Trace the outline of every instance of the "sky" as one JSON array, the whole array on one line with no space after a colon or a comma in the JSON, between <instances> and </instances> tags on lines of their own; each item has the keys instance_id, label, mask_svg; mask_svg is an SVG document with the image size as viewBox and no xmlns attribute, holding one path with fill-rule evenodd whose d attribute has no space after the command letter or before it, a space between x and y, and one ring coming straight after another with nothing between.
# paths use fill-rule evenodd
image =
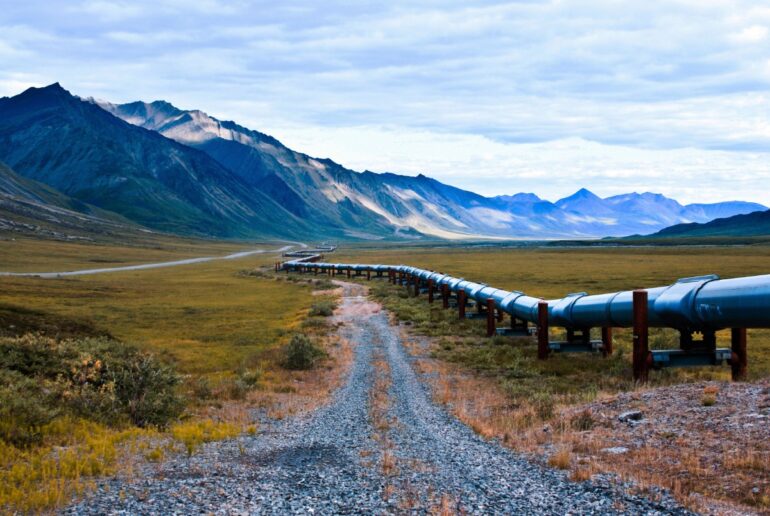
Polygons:
<instances>
[{"instance_id":1,"label":"sky","mask_svg":"<svg viewBox=\"0 0 770 516\"><path fill-rule=\"evenodd\" d=\"M488 196L530 191L553 201L585 186L603 197L633 191L658 191L686 203L741 199L770 204L770 6L767 2L709 0L456 2L452 0L247 2L237 0L23 1L3 0L0 11L0 96L16 95L28 87L59 82L72 93L117 102L164 99L183 109L198 109L274 136L293 149L319 157L327 157L353 169L426 175Z\"/></svg>"}]
</instances>

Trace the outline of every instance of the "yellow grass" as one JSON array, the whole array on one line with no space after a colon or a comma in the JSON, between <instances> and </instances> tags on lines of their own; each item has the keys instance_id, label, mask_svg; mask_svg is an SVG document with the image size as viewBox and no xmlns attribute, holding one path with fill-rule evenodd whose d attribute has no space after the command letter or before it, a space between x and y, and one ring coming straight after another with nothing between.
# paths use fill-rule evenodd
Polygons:
<instances>
[{"instance_id":1,"label":"yellow grass","mask_svg":"<svg viewBox=\"0 0 770 516\"><path fill-rule=\"evenodd\" d=\"M173 437L184 445L188 455L192 455L202 444L209 442L227 439L235 437L240 434L242 429L237 425L227 422L218 422L209 419L200 421L190 421L177 424L172 427L171 432ZM256 428L250 429L253 434L256 430Z\"/></svg>"},{"instance_id":2,"label":"yellow grass","mask_svg":"<svg viewBox=\"0 0 770 516\"><path fill-rule=\"evenodd\" d=\"M14 334L23 329L38 329L53 336L77 337L82 334L108 334L121 341L160 354L189 376L190 386L199 378L210 379L214 396L218 386L256 373L257 383L243 400L212 399L190 407L193 418L173 426L169 433L114 429L83 421L58 420L41 430L45 443L24 451L0 442L0 510L36 512L57 507L93 486L93 478L124 471L123 465L133 460L161 461L180 444L187 453L193 453L204 443L245 433L256 435L257 428L247 415L247 405L254 404L289 415L316 404L335 384L352 355L347 343L329 343L331 360L321 370L297 374L280 369L281 348L295 330L323 337L327 327L314 324L311 329L302 325L314 299L311 285L270 274L244 275L241 271L264 267L271 270L276 254L168 268L56 279L0 277L0 334ZM170 260L193 256L220 255L245 248L242 244L224 243L164 242L159 246L100 246L28 241L0 242L0 270L47 270L87 268Z\"/></svg>"},{"instance_id":3,"label":"yellow grass","mask_svg":"<svg viewBox=\"0 0 770 516\"><path fill-rule=\"evenodd\" d=\"M27 450L21 450L0 441L0 513L4 509L30 513L52 508L66 502L73 496L92 486L94 477L113 474L120 468L125 474L131 463L120 460L128 448L136 448L142 437L152 436L153 432L134 428L120 431L108 429L98 424L81 420L59 419L40 430L46 436L44 445Z\"/></svg>"}]
</instances>

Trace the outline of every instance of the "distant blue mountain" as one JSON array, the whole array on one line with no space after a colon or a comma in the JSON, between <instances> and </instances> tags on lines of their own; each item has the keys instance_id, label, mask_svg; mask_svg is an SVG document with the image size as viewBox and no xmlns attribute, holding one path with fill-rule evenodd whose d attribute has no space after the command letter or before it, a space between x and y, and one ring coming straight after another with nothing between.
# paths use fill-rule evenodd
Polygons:
<instances>
[{"instance_id":1,"label":"distant blue mountain","mask_svg":"<svg viewBox=\"0 0 770 516\"><path fill-rule=\"evenodd\" d=\"M196 110L182 110L165 101L118 104L79 99L56 84L43 88L32 88L14 97L0 99L0 159L20 175L58 191L74 208L79 202L83 210L96 208L146 227L175 233L229 237L335 238L379 239L435 237L453 239L472 239L481 237L526 239L589 238L649 233L677 223L700 222L766 208L760 205L741 202L683 205L660 194L632 193L603 199L586 189L553 203L530 193L486 197L445 184L423 175L413 177L389 173L355 172L327 159L316 158L291 150L272 137L230 121L222 121Z\"/></svg>"},{"instance_id":2,"label":"distant blue mountain","mask_svg":"<svg viewBox=\"0 0 770 516\"><path fill-rule=\"evenodd\" d=\"M647 236L651 238L681 238L704 237L745 237L770 236L770 210L765 211L756 211L751 213L716 219L706 223L696 223L680 224L669 227Z\"/></svg>"}]
</instances>

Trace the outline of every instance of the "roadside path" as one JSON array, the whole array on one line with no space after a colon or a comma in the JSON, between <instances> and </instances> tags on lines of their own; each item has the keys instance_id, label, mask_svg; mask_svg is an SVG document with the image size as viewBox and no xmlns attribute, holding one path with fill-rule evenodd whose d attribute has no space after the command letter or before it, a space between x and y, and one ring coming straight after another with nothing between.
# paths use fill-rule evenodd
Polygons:
<instances>
[{"instance_id":1,"label":"roadside path","mask_svg":"<svg viewBox=\"0 0 770 516\"><path fill-rule=\"evenodd\" d=\"M143 270L194 264L214 261L219 260L230 260L242 258L257 254L274 253L281 253L295 246L291 245L271 250L260 249L238 252L223 256L216 256L192 258L172 261L106 268L89 269L72 271L54 272L26 272L22 273L8 272L0 272L0 276L53 278L115 272Z\"/></svg>"},{"instance_id":2,"label":"roadside path","mask_svg":"<svg viewBox=\"0 0 770 516\"><path fill-rule=\"evenodd\" d=\"M344 296L338 315L341 335L352 343L356 354L346 381L327 405L311 414L282 421L263 420L257 435L206 445L193 457L176 456L160 466L147 466L131 481L114 479L103 482L96 494L64 511L68 514L177 514L203 513L220 514L434 514L660 514L685 513L671 501L657 502L626 494L611 485L569 482L563 473L538 466L494 442L484 440L433 402L422 378L416 373L396 327L392 326L382 308L368 299L364 287L343 282Z\"/></svg>"}]
</instances>

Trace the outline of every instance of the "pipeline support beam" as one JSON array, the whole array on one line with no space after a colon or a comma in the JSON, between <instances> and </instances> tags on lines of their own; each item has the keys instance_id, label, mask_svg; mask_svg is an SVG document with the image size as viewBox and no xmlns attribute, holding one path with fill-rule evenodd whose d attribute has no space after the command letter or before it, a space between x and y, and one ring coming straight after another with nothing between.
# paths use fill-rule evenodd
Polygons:
<instances>
[{"instance_id":1,"label":"pipeline support beam","mask_svg":"<svg viewBox=\"0 0 770 516\"><path fill-rule=\"evenodd\" d=\"M543 360L547 359L550 352L549 343L549 333L548 310L548 303L544 301L540 301L537 306L538 308L537 332L538 352L538 359Z\"/></svg>"},{"instance_id":2,"label":"pipeline support beam","mask_svg":"<svg viewBox=\"0 0 770 516\"><path fill-rule=\"evenodd\" d=\"M642 383L646 383L648 379L649 363L649 344L648 339L649 335L648 316L648 292L645 290L637 290L633 292L633 372L634 380Z\"/></svg>"}]
</instances>

